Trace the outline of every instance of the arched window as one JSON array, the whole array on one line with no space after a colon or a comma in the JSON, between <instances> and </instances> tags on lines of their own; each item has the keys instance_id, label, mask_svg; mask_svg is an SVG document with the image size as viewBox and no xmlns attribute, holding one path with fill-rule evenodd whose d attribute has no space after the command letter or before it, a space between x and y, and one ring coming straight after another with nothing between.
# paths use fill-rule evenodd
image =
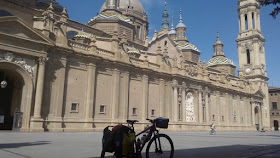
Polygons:
<instances>
[{"instance_id":1,"label":"arched window","mask_svg":"<svg viewBox=\"0 0 280 158\"><path fill-rule=\"evenodd\" d=\"M181 32L181 41L183 38L183 32Z\"/></svg>"},{"instance_id":2,"label":"arched window","mask_svg":"<svg viewBox=\"0 0 280 158\"><path fill-rule=\"evenodd\" d=\"M167 41L165 41L164 45L167 46Z\"/></svg>"},{"instance_id":3,"label":"arched window","mask_svg":"<svg viewBox=\"0 0 280 158\"><path fill-rule=\"evenodd\" d=\"M255 23L254 16L255 16L253 12L252 15L252 28L255 29Z\"/></svg>"},{"instance_id":4,"label":"arched window","mask_svg":"<svg viewBox=\"0 0 280 158\"><path fill-rule=\"evenodd\" d=\"M118 4L118 0L115 0L115 9L117 9Z\"/></svg>"},{"instance_id":5,"label":"arched window","mask_svg":"<svg viewBox=\"0 0 280 158\"><path fill-rule=\"evenodd\" d=\"M0 17L7 16L14 16L12 14L4 10L1 10L0 8Z\"/></svg>"},{"instance_id":6,"label":"arched window","mask_svg":"<svg viewBox=\"0 0 280 158\"><path fill-rule=\"evenodd\" d=\"M190 93L187 93L186 98L186 104L185 102L186 106L186 121L189 122L195 122L194 107L194 98L192 94L193 93L188 92Z\"/></svg>"},{"instance_id":7,"label":"arched window","mask_svg":"<svg viewBox=\"0 0 280 158\"><path fill-rule=\"evenodd\" d=\"M245 30L248 30L248 21L247 14L245 14Z\"/></svg>"},{"instance_id":8,"label":"arched window","mask_svg":"<svg viewBox=\"0 0 280 158\"><path fill-rule=\"evenodd\" d=\"M247 58L247 64L250 64L251 63L250 58L250 50L248 49L246 50Z\"/></svg>"}]
</instances>

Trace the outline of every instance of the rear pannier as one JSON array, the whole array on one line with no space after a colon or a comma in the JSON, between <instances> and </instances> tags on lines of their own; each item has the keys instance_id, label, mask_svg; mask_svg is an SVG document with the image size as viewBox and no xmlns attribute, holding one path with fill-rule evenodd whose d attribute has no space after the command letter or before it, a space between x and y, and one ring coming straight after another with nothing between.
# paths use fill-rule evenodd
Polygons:
<instances>
[{"instance_id":1,"label":"rear pannier","mask_svg":"<svg viewBox=\"0 0 280 158\"><path fill-rule=\"evenodd\" d=\"M156 127L166 129L168 128L169 119L168 118L164 118L160 117L156 119L155 118Z\"/></svg>"}]
</instances>

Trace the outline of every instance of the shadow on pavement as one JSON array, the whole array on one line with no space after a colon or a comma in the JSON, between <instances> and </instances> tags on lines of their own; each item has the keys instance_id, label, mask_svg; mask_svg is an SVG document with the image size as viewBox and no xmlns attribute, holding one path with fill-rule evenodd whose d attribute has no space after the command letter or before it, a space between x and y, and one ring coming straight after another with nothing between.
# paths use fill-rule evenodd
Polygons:
<instances>
[{"instance_id":1,"label":"shadow on pavement","mask_svg":"<svg viewBox=\"0 0 280 158\"><path fill-rule=\"evenodd\" d=\"M251 146L243 145L223 146L217 147L211 147L203 148L189 149L175 150L174 154L174 158L257 158L279 158L280 149L280 145L264 145L260 144L260 145ZM106 156L106 158L113 158L113 156ZM99 158L97 157L89 157L92 158ZM142 157L145 158L145 156Z\"/></svg>"},{"instance_id":2,"label":"shadow on pavement","mask_svg":"<svg viewBox=\"0 0 280 158\"><path fill-rule=\"evenodd\" d=\"M14 143L4 144L0 144L0 150L4 151L8 153L9 153L25 158L33 158L22 154L17 153L13 151L8 150L8 149L21 148L19 147L33 146L42 145L51 144L47 141L36 141L38 142L34 142L18 143Z\"/></svg>"},{"instance_id":3,"label":"shadow on pavement","mask_svg":"<svg viewBox=\"0 0 280 158\"><path fill-rule=\"evenodd\" d=\"M4 149L5 147L5 149L14 148L21 148L19 147L33 146L42 145L51 144L47 141L39 141L35 142L31 142L19 143L14 143L0 144L0 149Z\"/></svg>"},{"instance_id":4,"label":"shadow on pavement","mask_svg":"<svg viewBox=\"0 0 280 158\"><path fill-rule=\"evenodd\" d=\"M267 154L273 155L273 153L277 153L280 152L280 145L260 145L262 144L254 146L240 145L227 146L215 147L200 148L194 149L189 149L175 150L174 158L207 158L211 157L216 158L251 158L256 157L261 158L262 156L269 155ZM275 154L275 158L280 156ZM274 156L270 156L271 158L274 157Z\"/></svg>"}]
</instances>

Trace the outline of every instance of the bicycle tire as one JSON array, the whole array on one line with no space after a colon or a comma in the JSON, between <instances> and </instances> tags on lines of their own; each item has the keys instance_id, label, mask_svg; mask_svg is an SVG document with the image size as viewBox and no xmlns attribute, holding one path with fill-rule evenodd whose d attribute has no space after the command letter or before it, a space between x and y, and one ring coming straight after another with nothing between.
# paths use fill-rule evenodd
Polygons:
<instances>
[{"instance_id":1,"label":"bicycle tire","mask_svg":"<svg viewBox=\"0 0 280 158\"><path fill-rule=\"evenodd\" d=\"M146 158L160 157L173 158L174 152L174 145L171 139L168 135L162 134L161 134L154 136L149 142L146 151ZM160 141L161 150L158 151L158 147ZM166 147L170 148L170 150L167 150ZM153 152L153 147L155 148ZM165 151L166 150L168 151Z\"/></svg>"}]
</instances>

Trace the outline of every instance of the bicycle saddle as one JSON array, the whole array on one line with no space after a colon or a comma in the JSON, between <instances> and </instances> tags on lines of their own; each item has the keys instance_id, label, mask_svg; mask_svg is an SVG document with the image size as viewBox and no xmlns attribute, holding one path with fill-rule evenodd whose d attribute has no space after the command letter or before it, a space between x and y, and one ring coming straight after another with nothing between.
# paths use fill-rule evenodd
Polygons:
<instances>
[{"instance_id":1,"label":"bicycle saddle","mask_svg":"<svg viewBox=\"0 0 280 158\"><path fill-rule=\"evenodd\" d=\"M137 120L127 120L127 123L132 125L136 122L140 122Z\"/></svg>"}]
</instances>

